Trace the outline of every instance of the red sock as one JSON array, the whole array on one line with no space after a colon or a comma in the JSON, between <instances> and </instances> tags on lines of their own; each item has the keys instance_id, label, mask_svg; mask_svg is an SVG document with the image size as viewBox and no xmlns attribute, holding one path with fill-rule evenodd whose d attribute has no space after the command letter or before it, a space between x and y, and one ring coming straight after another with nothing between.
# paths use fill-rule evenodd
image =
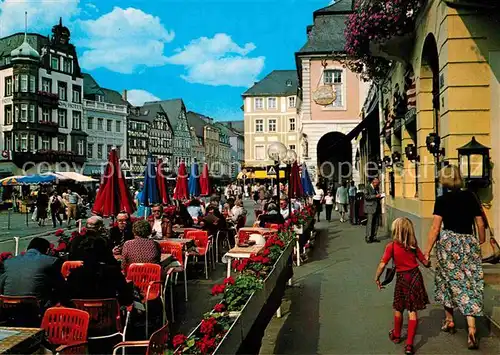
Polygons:
<instances>
[{"instance_id":1,"label":"red sock","mask_svg":"<svg viewBox=\"0 0 500 355\"><path fill-rule=\"evenodd\" d=\"M409 320L408 323L408 329L407 344L409 345L413 345L414 339L416 332L417 328L418 320Z\"/></svg>"},{"instance_id":2,"label":"red sock","mask_svg":"<svg viewBox=\"0 0 500 355\"><path fill-rule=\"evenodd\" d=\"M393 333L394 337L399 338L401 337L401 330L403 322L403 317L394 316L394 331Z\"/></svg>"}]
</instances>

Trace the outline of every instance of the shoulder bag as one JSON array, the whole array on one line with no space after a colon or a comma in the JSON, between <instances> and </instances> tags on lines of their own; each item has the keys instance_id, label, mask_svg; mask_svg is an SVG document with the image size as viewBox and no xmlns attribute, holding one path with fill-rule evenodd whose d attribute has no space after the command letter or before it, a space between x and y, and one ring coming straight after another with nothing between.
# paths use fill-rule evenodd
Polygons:
<instances>
[{"instance_id":1,"label":"shoulder bag","mask_svg":"<svg viewBox=\"0 0 500 355\"><path fill-rule=\"evenodd\" d=\"M392 242L392 265L391 267L386 269L385 277L384 280L381 285L384 286L385 286L391 283L393 280L396 273L395 258L394 248L395 246L395 242Z\"/></svg>"},{"instance_id":2,"label":"shoulder bag","mask_svg":"<svg viewBox=\"0 0 500 355\"><path fill-rule=\"evenodd\" d=\"M481 216L483 220L485 225L485 229L489 231L489 239L484 243L480 245L481 251L482 262L485 263L497 264L500 260L500 247L495 239L482 205L479 199L476 194L472 193L481 211ZM476 224L474 223L473 227L474 229L474 235L478 236Z\"/></svg>"}]
</instances>

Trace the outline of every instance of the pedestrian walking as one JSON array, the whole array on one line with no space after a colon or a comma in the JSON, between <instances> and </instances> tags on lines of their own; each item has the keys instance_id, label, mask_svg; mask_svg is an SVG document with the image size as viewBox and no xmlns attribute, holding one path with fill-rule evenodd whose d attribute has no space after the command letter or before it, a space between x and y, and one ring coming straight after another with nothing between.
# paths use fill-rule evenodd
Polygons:
<instances>
[{"instance_id":1,"label":"pedestrian walking","mask_svg":"<svg viewBox=\"0 0 500 355\"><path fill-rule=\"evenodd\" d=\"M321 187L319 183L316 185L315 194L313 197L313 202L317 216L318 222L320 221L320 217L322 210L322 205L324 202L324 191Z\"/></svg>"},{"instance_id":2,"label":"pedestrian walking","mask_svg":"<svg viewBox=\"0 0 500 355\"><path fill-rule=\"evenodd\" d=\"M366 235L365 239L367 243L380 242L376 237L379 226L380 219L381 213L381 199L385 197L385 195L379 192L379 187L380 181L376 176L368 186L365 191L364 196L364 209L367 216Z\"/></svg>"},{"instance_id":3,"label":"pedestrian walking","mask_svg":"<svg viewBox=\"0 0 500 355\"><path fill-rule=\"evenodd\" d=\"M326 219L329 223L331 220L333 207L334 205L334 198L331 191L328 191L327 195L325 197L325 203Z\"/></svg>"},{"instance_id":4,"label":"pedestrian walking","mask_svg":"<svg viewBox=\"0 0 500 355\"><path fill-rule=\"evenodd\" d=\"M463 182L459 169L455 166L450 165L440 171L439 180L443 188L448 191L436 198L433 215L433 222L428 237L428 243L425 254L428 259L435 243L436 244L438 265L435 275L435 300L444 306L445 316L442 331L454 333L455 329L453 311L456 307L467 318L468 330L468 349L478 349L478 342L476 336L476 317L483 315L484 284L480 243L485 243L485 223L482 207L474 194L467 190L462 190ZM474 234L474 224L477 224L477 235Z\"/></svg>"},{"instance_id":5,"label":"pedestrian walking","mask_svg":"<svg viewBox=\"0 0 500 355\"><path fill-rule=\"evenodd\" d=\"M357 189L354 181L351 181L350 186L348 191L349 199L349 205L350 223L354 225L357 224L358 216L358 212L356 208L356 201Z\"/></svg>"},{"instance_id":6,"label":"pedestrian walking","mask_svg":"<svg viewBox=\"0 0 500 355\"><path fill-rule=\"evenodd\" d=\"M336 201L338 209L338 211L340 215L340 222L342 223L346 221L345 217L348 210L349 195L348 194L347 182L343 182L341 186L337 189L336 194Z\"/></svg>"},{"instance_id":7,"label":"pedestrian walking","mask_svg":"<svg viewBox=\"0 0 500 355\"><path fill-rule=\"evenodd\" d=\"M81 201L81 197L77 193L72 191L69 188L67 191L67 199L68 203L67 208L67 223L68 229L71 225L71 219L77 220L77 209L79 201Z\"/></svg>"},{"instance_id":8,"label":"pedestrian walking","mask_svg":"<svg viewBox=\"0 0 500 355\"><path fill-rule=\"evenodd\" d=\"M412 222L407 218L402 217L396 219L392 224L392 241L386 247L381 261L376 271L375 280L377 286L380 290L385 287L380 281L380 277L389 261L392 259L396 274L396 283L394 291L393 307L394 311L394 327L389 333L390 340L396 344L401 343L401 330L403 322L403 314L405 310L408 311L408 329L405 350L405 354L410 355L414 354L414 338L417 330L418 318L417 312L426 308L429 301L422 275L419 269L418 260L426 267L430 267L430 263L418 247L414 229Z\"/></svg>"},{"instance_id":9,"label":"pedestrian walking","mask_svg":"<svg viewBox=\"0 0 500 355\"><path fill-rule=\"evenodd\" d=\"M56 226L56 220L60 222L59 223L62 227L62 219L60 215L61 211L63 208L63 202L61 198L55 190L49 200L49 208L51 213L51 217L54 229Z\"/></svg>"},{"instance_id":10,"label":"pedestrian walking","mask_svg":"<svg viewBox=\"0 0 500 355\"><path fill-rule=\"evenodd\" d=\"M37 213L37 217L38 225L41 226L45 226L45 224L47 217L47 211L49 203L49 199L47 195L44 190L40 189L38 193L36 203Z\"/></svg>"}]
</instances>

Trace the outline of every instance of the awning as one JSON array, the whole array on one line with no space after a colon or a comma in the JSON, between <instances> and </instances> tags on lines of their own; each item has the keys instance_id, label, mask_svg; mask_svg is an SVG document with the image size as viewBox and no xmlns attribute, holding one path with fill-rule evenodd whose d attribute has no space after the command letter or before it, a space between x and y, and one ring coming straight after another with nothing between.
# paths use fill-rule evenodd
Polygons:
<instances>
[{"instance_id":1,"label":"awning","mask_svg":"<svg viewBox=\"0 0 500 355\"><path fill-rule=\"evenodd\" d=\"M97 182L98 180L92 178L75 172L56 172L57 175L65 177L67 179L82 183L89 182Z\"/></svg>"},{"instance_id":2,"label":"awning","mask_svg":"<svg viewBox=\"0 0 500 355\"><path fill-rule=\"evenodd\" d=\"M364 119L352 130L346 135L348 140L350 141L356 138L364 129L368 127L368 125L374 121L378 121L379 114L378 107L378 100L376 99L372 101L370 106Z\"/></svg>"},{"instance_id":3,"label":"awning","mask_svg":"<svg viewBox=\"0 0 500 355\"><path fill-rule=\"evenodd\" d=\"M268 175L266 171L264 170L259 170L261 171L256 171L254 172L255 176L255 179L275 179L276 177L276 175ZM280 178L285 178L285 172L284 170L280 170L279 173Z\"/></svg>"}]
</instances>

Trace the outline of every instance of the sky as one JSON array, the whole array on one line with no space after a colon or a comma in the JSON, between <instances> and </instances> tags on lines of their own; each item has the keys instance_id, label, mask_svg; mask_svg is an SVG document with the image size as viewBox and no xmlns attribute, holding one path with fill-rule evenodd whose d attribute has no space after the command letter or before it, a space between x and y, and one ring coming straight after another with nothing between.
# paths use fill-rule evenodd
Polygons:
<instances>
[{"instance_id":1,"label":"sky","mask_svg":"<svg viewBox=\"0 0 500 355\"><path fill-rule=\"evenodd\" d=\"M0 0L0 35L5 36L24 30L24 12L28 11L28 31L49 34L53 25L57 23L62 15L63 23L71 30L71 42L76 46L82 70L93 75L100 86L119 91L128 90L128 100L133 104L139 105L148 100L182 98L188 110L198 112L222 121L243 119L241 94L256 81L260 80L273 70L296 69L294 54L306 42L306 26L312 23L312 12L330 4L330 0L161 0Z\"/></svg>"}]
</instances>

